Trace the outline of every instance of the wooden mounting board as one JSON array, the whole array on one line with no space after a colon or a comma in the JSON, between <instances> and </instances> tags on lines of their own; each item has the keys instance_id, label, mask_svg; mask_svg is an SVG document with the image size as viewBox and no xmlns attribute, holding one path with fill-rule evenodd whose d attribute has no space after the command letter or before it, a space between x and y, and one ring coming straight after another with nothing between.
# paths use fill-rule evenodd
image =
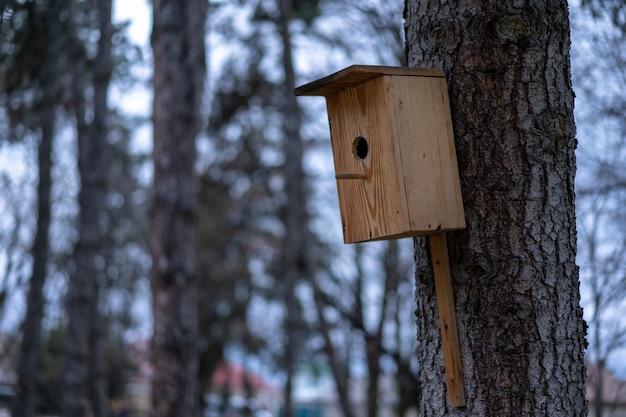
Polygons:
<instances>
[{"instance_id":1,"label":"wooden mounting board","mask_svg":"<svg viewBox=\"0 0 626 417\"><path fill-rule=\"evenodd\" d=\"M432 264L439 315L440 327L444 353L444 361L448 400L453 407L464 407L466 404L464 388L464 382L456 317L448 254L447 244L445 232L429 235Z\"/></svg>"}]
</instances>

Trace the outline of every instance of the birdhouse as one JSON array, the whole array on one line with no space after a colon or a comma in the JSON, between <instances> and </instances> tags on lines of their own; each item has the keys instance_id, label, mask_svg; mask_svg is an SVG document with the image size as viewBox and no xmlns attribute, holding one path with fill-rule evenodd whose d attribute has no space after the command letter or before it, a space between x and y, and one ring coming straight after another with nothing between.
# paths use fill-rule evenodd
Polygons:
<instances>
[{"instance_id":1,"label":"birdhouse","mask_svg":"<svg viewBox=\"0 0 626 417\"><path fill-rule=\"evenodd\" d=\"M332 146L344 240L348 243L413 236L464 228L465 222L445 75L441 70L355 65L295 89L295 95L325 96L330 126Z\"/></svg>"}]
</instances>

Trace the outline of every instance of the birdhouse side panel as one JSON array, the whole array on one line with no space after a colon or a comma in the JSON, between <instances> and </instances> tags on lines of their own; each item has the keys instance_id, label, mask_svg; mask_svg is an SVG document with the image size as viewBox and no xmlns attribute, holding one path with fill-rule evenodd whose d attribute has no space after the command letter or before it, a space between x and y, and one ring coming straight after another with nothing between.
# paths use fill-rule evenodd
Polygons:
<instances>
[{"instance_id":1,"label":"birdhouse side panel","mask_svg":"<svg viewBox=\"0 0 626 417\"><path fill-rule=\"evenodd\" d=\"M466 225L458 165L454 135L448 91L445 78L440 80L440 88L434 90L435 95L432 101L441 103L441 116L446 127L446 140L440 142L448 145L442 149L442 153L447 152L445 160L450 164L449 169L445 169L446 177L444 183L447 184L444 190L445 203L450 221L449 229L464 229Z\"/></svg>"},{"instance_id":2,"label":"birdhouse side panel","mask_svg":"<svg viewBox=\"0 0 626 417\"><path fill-rule=\"evenodd\" d=\"M446 122L449 117L449 106L446 112L442 98L443 93L447 99L444 78L432 77L400 77L394 76L389 89L391 112L393 116L393 134L397 141L403 169L403 184L406 195L411 230L419 234L462 228L465 224L453 140L450 142L452 132Z\"/></svg>"},{"instance_id":3,"label":"birdhouse side panel","mask_svg":"<svg viewBox=\"0 0 626 417\"><path fill-rule=\"evenodd\" d=\"M430 79L423 77L390 77L389 102L391 107L390 112L393 116L393 135L396 139L400 151L402 171L403 185L407 200L410 225L411 230L422 233L435 232L442 222L443 217L439 210L439 205L438 201L441 195L439 156L433 132L435 128L434 123Z\"/></svg>"},{"instance_id":4,"label":"birdhouse side panel","mask_svg":"<svg viewBox=\"0 0 626 417\"><path fill-rule=\"evenodd\" d=\"M387 88L382 76L327 97L327 106L331 129L331 137L344 237L346 243L375 240L405 233L409 225L405 196L398 175L396 159L398 151L390 138L391 122L385 92Z\"/></svg>"}]
</instances>

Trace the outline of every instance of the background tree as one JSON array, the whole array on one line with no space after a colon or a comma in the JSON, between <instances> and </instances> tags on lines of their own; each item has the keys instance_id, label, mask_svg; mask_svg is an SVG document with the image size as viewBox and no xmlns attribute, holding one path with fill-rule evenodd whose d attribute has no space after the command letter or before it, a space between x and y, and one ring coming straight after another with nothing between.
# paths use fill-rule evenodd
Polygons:
<instances>
[{"instance_id":1,"label":"background tree","mask_svg":"<svg viewBox=\"0 0 626 417\"><path fill-rule=\"evenodd\" d=\"M401 250L403 241L386 244L358 246L354 251L349 247L333 247L335 243L325 234L316 233L323 222L316 223L313 216L312 232L322 246L331 244L331 248L313 250L314 265L311 284L317 311L317 322L311 323L311 327L320 331L324 340L324 350L331 367L343 413L347 416L358 414L377 415L382 412L382 400L389 403L389 395L383 395L380 389L383 377L394 373L401 383L395 387L398 393L397 413L402 416L414 403L411 399L415 397L415 364L409 359L414 345L413 331L404 332L413 327L412 320L401 313L414 310L414 301L405 297L410 268L406 268L407 253ZM374 62L401 65L402 59L402 34L399 30L400 2L366 2L356 4L347 2L322 2L321 12L331 16L342 14L344 27L331 34L319 33L314 25L311 37L320 36L329 48L346 49L354 61L360 52L368 51L375 58ZM364 385L367 399L363 409L355 408L348 395L359 376L350 373L351 366L341 366L337 364L362 364L367 371ZM346 33L353 31L360 32L364 27L374 40L375 45L386 45L371 52L367 43L361 44L364 39L354 39ZM356 267L355 273L335 271L333 264L341 258L349 258ZM333 195L334 202L323 199L321 193L312 200L320 199L330 206L336 204L335 189L326 191ZM323 187L318 180L314 187ZM330 154L326 152L325 157L331 160Z\"/></svg>"},{"instance_id":2,"label":"background tree","mask_svg":"<svg viewBox=\"0 0 626 417\"><path fill-rule=\"evenodd\" d=\"M65 330L64 326L58 326L50 329L44 329L42 332L42 341L40 354L38 364L37 377L34 379L38 387L38 392L36 408L38 413L45 413L48 415L58 415L61 410L61 388L59 382L63 364L63 359L65 352Z\"/></svg>"},{"instance_id":3,"label":"background tree","mask_svg":"<svg viewBox=\"0 0 626 417\"><path fill-rule=\"evenodd\" d=\"M90 86L93 90L93 102L89 107L84 96L88 89L86 77L87 52L79 37L78 26L79 19L91 10L80 10L81 3L70 1L68 26L70 30L70 57L68 61L71 75L71 106L75 115L78 149L78 169L81 181L78 199L79 205L78 241L74 250L75 266L69 277L67 303L68 321L65 364L62 375L63 386L61 410L64 417L76 417L85 415L86 398L90 398L91 410L95 417L104 417L108 412L103 366L105 362L103 355L102 327L103 322L99 309L100 290L102 285L101 263L105 233L100 219L106 193L105 149L107 144L108 122L108 90L112 71L111 48L112 27L111 20L111 0L100 0L97 4L97 26L99 35L96 54L94 60L94 71ZM88 120L88 111L92 112L92 119Z\"/></svg>"},{"instance_id":4,"label":"background tree","mask_svg":"<svg viewBox=\"0 0 626 417\"><path fill-rule=\"evenodd\" d=\"M211 279L202 279L200 284L211 287L201 293L204 300L217 301L201 303L201 311L221 323L206 327L221 329L229 325L238 331L224 332L219 330L210 337L220 337L223 348L214 358L233 359L229 352L245 352L250 358L261 354L265 365L295 372L314 357L317 364L334 363L340 366L332 366L344 415L350 415L354 408L348 399L350 374L346 370L365 357L363 342L352 343L352 349L345 350L346 340L361 339L365 333L348 318L337 320L337 310L353 318L351 313L332 304L338 300L328 295L339 288L344 294L354 291L352 273L333 269L353 253L329 232L329 218L335 218L336 194L331 173L320 173L309 162L316 158L331 158L323 129L311 128L310 114L299 115L291 91L285 92L285 81L274 73L280 67L286 75L297 62L285 63L285 44L297 58L298 50L314 48L337 49L342 54L365 54L369 44L349 41L356 27L372 26L372 37L381 32L381 41L401 38L399 7L395 7L396 21L392 18L390 4L378 5L372 2L347 5L341 11L351 17L346 24L330 26L320 22L332 20L337 11L334 3L320 2L312 10L295 3L291 20L285 17L285 7L278 8L274 2L250 1L234 7L222 6L212 10L210 25L215 49L237 51L216 72L221 74L214 84L209 134L203 146L211 151L204 159L207 169L201 180L201 204L199 228L202 232L199 272L213 271ZM279 341L288 336L266 320L259 320L255 315L267 316L268 312L280 318L282 313L290 317L290 336L298 348L286 349ZM382 294L384 268L368 272L364 292ZM385 354L369 362L382 377L382 361L397 358L395 347L385 346ZM401 51L401 43L397 42L373 53L379 59L394 59ZM363 310L368 319L380 300L370 296ZM289 263L284 255L291 252L293 282L284 279ZM232 25L233 15L249 16L248 25ZM394 314L384 315L385 329L393 328ZM287 315L283 302L292 291L291 312ZM293 353L292 366L283 365L285 352ZM209 195L221 195L220 204L209 205ZM309 124L300 132L295 132L296 119ZM242 347L243 333L253 345ZM218 213L228 213L228 222L221 221ZM384 250L369 253L377 258L384 256ZM404 370L408 361L401 360L399 369ZM378 378L372 378L372 386L377 385ZM411 352L402 351L403 358ZM291 229L286 225L291 217ZM280 46L277 54L273 45Z\"/></svg>"},{"instance_id":5,"label":"background tree","mask_svg":"<svg viewBox=\"0 0 626 417\"><path fill-rule=\"evenodd\" d=\"M522 4L513 1L457 2L453 5L408 1L405 8L406 50L409 67L440 67L447 73L467 225L467 230L448 235L466 391L467 408L450 410L446 400L433 279L424 239L416 239L419 360L422 393L420 412L424 415L440 415L444 409L450 415L488 415L496 412L507 415L546 414L554 416L586 416L584 360L585 330L579 305L578 272L575 264L574 149L573 97L570 79L568 10L566 1Z\"/></svg>"},{"instance_id":6,"label":"background tree","mask_svg":"<svg viewBox=\"0 0 626 417\"><path fill-rule=\"evenodd\" d=\"M30 391L30 399L15 401L16 407L34 407L37 413L60 413L60 392L70 392L58 389L60 373L57 365L64 361L55 355L56 364L42 359L49 344L37 349L37 340L42 337L47 341L51 329L61 329L56 334L66 336L61 303L65 278L75 266L72 245L75 222L74 200L78 189L75 175L76 161L71 132L75 129L71 120L74 110L80 115L82 140L89 136L88 146L107 141L106 151L97 156L109 162L89 175L115 180L115 186L107 188L99 181L100 200L91 213L98 222L97 248L92 247L99 280L106 278L107 292L101 294L101 303L91 302L81 305L92 311L106 305L107 320L87 320L84 329L89 332L95 326L128 328L128 300L134 297L134 286L141 269L139 255L145 245L136 234L145 216L138 207L141 203L137 190L138 184L128 161L141 161L141 156L128 157L130 123L127 116L109 112L106 105L108 80L116 62L118 82L126 79L124 64L131 50L122 32L123 26L113 29L110 20L110 11L98 12L95 2L80 2L77 13L69 20L68 2L29 2L14 4L1 39L4 55L0 65L3 90L0 100L3 132L2 151L21 148L26 155L34 147L38 153L50 152L39 186L45 193L40 201L45 204L47 193L48 207L41 219L48 220L51 237L43 252L48 260L34 259L21 255L23 243L34 236L35 225L29 221L31 209L30 177L20 173L29 162L11 159L9 166L3 166L3 184L12 187L19 183L21 188L3 193L3 213L10 213L13 220L3 216L3 228L12 232L3 236L3 256L8 253L9 260L3 267L2 304L7 302L13 314L3 315L3 326L20 313L15 304L28 275L45 271L47 278L45 286L41 277L32 278L30 295L26 300L26 313L21 340L25 354L20 356L33 365L19 367L29 375L19 378L36 390L55 388L54 403L46 399L48 392L39 392L40 400ZM113 362L109 358L99 359L95 356L88 362L103 368L88 370L95 376L88 380L101 386L99 404L107 403L104 373ZM40 143L37 137L40 124L48 139ZM74 47L70 49L71 29L80 34L72 39ZM34 239L41 251L43 234ZM101 30L100 18L108 24L108 29ZM51 146L52 137L57 131L56 146ZM7 197L20 194L9 205ZM95 342L103 341L103 336L90 338ZM69 61L75 71L67 71ZM41 114L48 114L43 124ZM86 201L91 204L94 193ZM47 96L47 105L41 99ZM47 45L54 49L46 52Z\"/></svg>"},{"instance_id":7,"label":"background tree","mask_svg":"<svg viewBox=\"0 0 626 417\"><path fill-rule=\"evenodd\" d=\"M333 279L335 287L332 291L316 288L316 295L323 299L318 308L320 330L325 338L327 352L333 371L338 391L343 383L348 388L348 382L352 377L349 366L338 365L357 361L363 355L367 372L366 393L366 403L362 409L356 409L352 403L348 402L351 411L343 410L345 415L362 413L370 416L381 414L381 402L392 400L380 390L381 378L386 374L395 374L396 404L394 412L403 417L410 409L416 410L416 395L419 391L416 373L416 365L413 360L415 343L414 321L411 314L415 311L412 284L408 278L411 272L410 257L406 256L406 241L390 241L385 243L356 245L353 261L356 269L354 278L339 276ZM340 319L325 323L324 310L336 311ZM342 348L346 337L351 338L355 346ZM330 337L341 328L342 337ZM383 366L383 360L388 364Z\"/></svg>"},{"instance_id":8,"label":"background tree","mask_svg":"<svg viewBox=\"0 0 626 417\"><path fill-rule=\"evenodd\" d=\"M282 251L284 258L282 273L285 303L284 336L286 340L283 353L286 375L283 410L285 417L294 416L293 403L293 380L296 369L296 356L299 349L298 332L302 319L295 291L297 282L302 279L310 280L313 272L310 243L309 220L307 209L307 192L308 186L303 167L303 142L300 135L301 115L298 103L292 92L296 86L295 72L292 53L292 39L289 26L293 15L291 0L279 0L276 5L280 12L278 17L277 26L282 45L282 62L284 95L282 113L283 138L285 145L285 161L284 165L285 195L287 199L284 215L285 232Z\"/></svg>"},{"instance_id":9,"label":"background tree","mask_svg":"<svg viewBox=\"0 0 626 417\"><path fill-rule=\"evenodd\" d=\"M589 384L594 391L592 409L595 416L603 416L605 404L604 377L609 367L618 372L624 371L615 366L621 362L618 355L626 345L626 322L621 313L626 305L626 266L623 261L626 250L626 234L623 204L626 198L626 181L622 168L626 155L626 127L624 90L626 55L624 48L626 44L626 6L623 2L605 1L583 1L582 6L573 11L573 34L582 40L573 44L572 51L575 63L574 80L577 93L576 117L581 144L578 154L579 173L577 179L578 259L581 270L582 293L586 319L589 326L589 346L587 357L589 364Z\"/></svg>"},{"instance_id":10,"label":"background tree","mask_svg":"<svg viewBox=\"0 0 626 417\"><path fill-rule=\"evenodd\" d=\"M155 417L194 416L197 403L198 341L198 316L195 244L197 178L195 173L196 153L196 138L202 126L201 109L205 75L204 31L206 20L206 3L202 0L190 0L184 1L160 0L153 3L153 30L151 39L154 56L154 105L153 109L154 149L153 156L154 168L151 234L153 314L152 362L154 369L152 397Z\"/></svg>"},{"instance_id":11,"label":"background tree","mask_svg":"<svg viewBox=\"0 0 626 417\"><path fill-rule=\"evenodd\" d=\"M51 217L51 206L50 202L52 162L52 146L55 133L57 104L56 97L59 90L58 73L59 62L57 56L62 38L59 19L59 2L52 1L45 12L33 2L29 2L21 13L27 22L27 29L22 42L18 44L20 53L30 65L18 60L5 80L6 91L10 94L16 94L16 89L27 88L29 77L40 81L34 92L38 98L35 107L36 119L41 127L39 134L37 202L37 223L35 236L31 250L32 260L32 267L27 298L27 309L24 321L19 362L17 368L17 392L12 411L14 416L32 417L35 407L36 391L35 378L40 340L41 324L44 313L44 286L47 275L49 245L48 241ZM29 114L28 106L19 106L23 114ZM20 118L12 123L24 123L17 113L11 117Z\"/></svg>"},{"instance_id":12,"label":"background tree","mask_svg":"<svg viewBox=\"0 0 626 417\"><path fill-rule=\"evenodd\" d=\"M605 406L604 381L609 361L626 342L626 324L620 312L626 304L626 273L623 260L626 254L621 227L615 227L623 222L616 222L615 218L620 216L621 207L616 205L618 201L614 197L591 191L592 195L580 192L581 197L577 201L578 209L581 213L579 223L579 262L583 279L584 301L589 329L589 349L587 354L589 377L588 383L593 389L593 406L594 416L602 417Z\"/></svg>"}]
</instances>

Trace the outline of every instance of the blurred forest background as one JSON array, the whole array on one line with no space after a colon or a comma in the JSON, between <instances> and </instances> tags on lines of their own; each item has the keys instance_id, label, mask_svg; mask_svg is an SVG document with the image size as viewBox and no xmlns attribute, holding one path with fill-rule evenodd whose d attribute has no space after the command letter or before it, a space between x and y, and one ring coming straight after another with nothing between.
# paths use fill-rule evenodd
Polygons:
<instances>
[{"instance_id":1,"label":"blurred forest background","mask_svg":"<svg viewBox=\"0 0 626 417\"><path fill-rule=\"evenodd\" d=\"M259 416L277 412L284 401L292 401L302 416L330 416L326 403L333 403L338 416L408 415L416 406L417 374L413 284L413 251L411 239L343 246L324 102L321 98L294 99L292 88L353 64L404 65L402 0L287 0L209 1L206 29L207 80L202 102L203 122L196 144L197 203L196 248L198 278L199 364L198 382L205 416L222 415L236 394ZM149 45L150 4L114 3L110 0L19 0L0 3L0 401L10 401L19 375L19 399L12 398L17 415L59 415L75 381L88 381L89 412L96 417L126 410L138 415L149 410L150 344L152 321L149 236L152 193L152 51ZM590 383L597 399L609 377L626 379L626 86L626 7L621 0L585 0L571 4L573 74L579 144L577 185L578 249L583 305L588 326ZM130 35L136 26L147 28L144 40Z\"/></svg>"}]
</instances>

